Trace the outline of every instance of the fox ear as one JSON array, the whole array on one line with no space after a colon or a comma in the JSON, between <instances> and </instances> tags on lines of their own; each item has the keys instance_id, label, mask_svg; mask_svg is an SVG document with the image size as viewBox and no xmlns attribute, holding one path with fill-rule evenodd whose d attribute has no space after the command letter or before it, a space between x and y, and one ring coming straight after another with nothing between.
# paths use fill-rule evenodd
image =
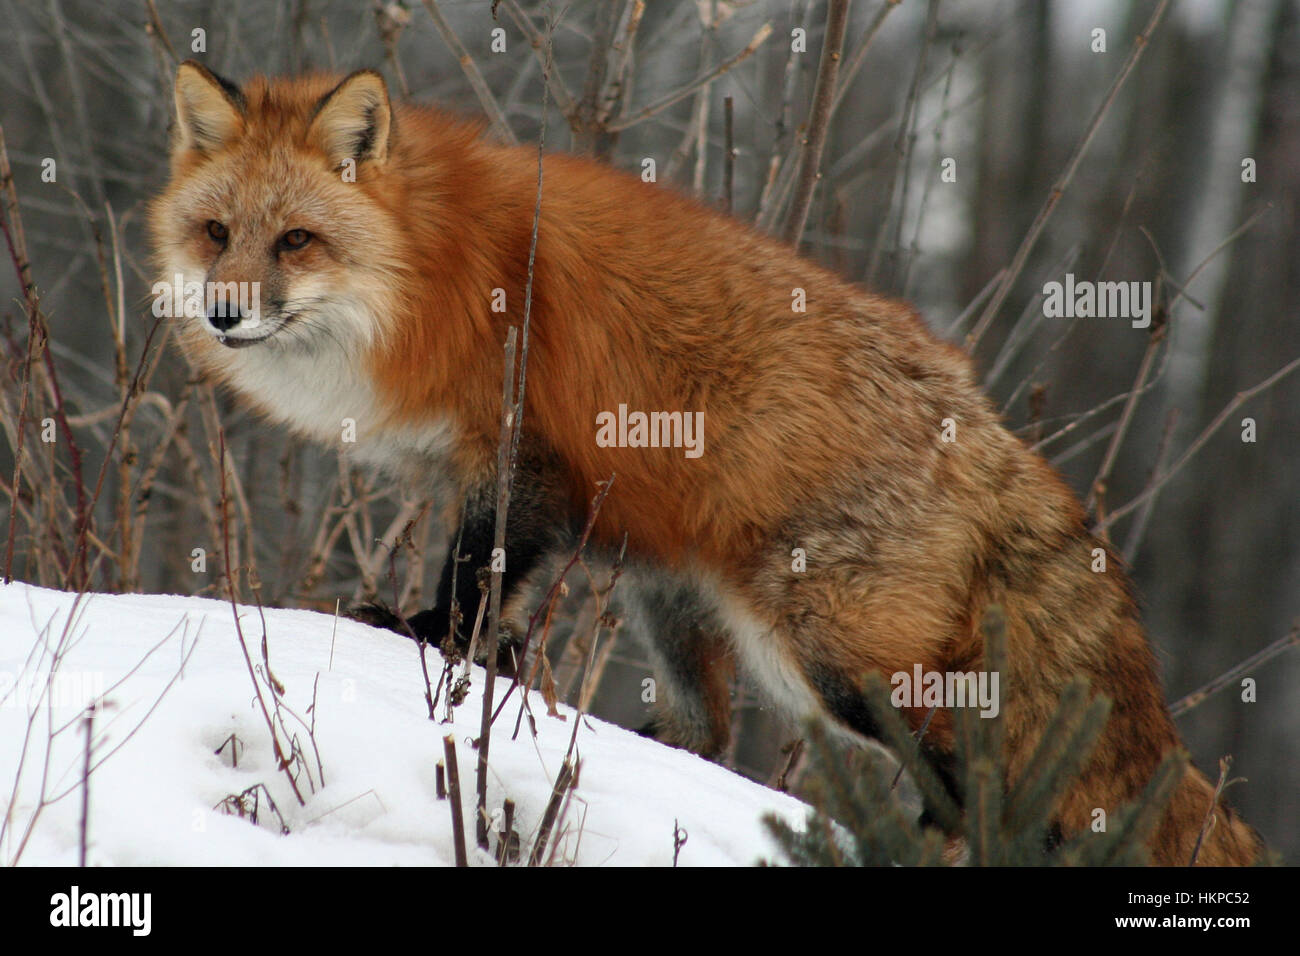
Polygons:
<instances>
[{"instance_id":1,"label":"fox ear","mask_svg":"<svg viewBox=\"0 0 1300 956\"><path fill-rule=\"evenodd\" d=\"M232 139L242 127L244 103L243 94L236 85L222 78L195 61L187 60L178 67L175 84L175 118L173 150L194 149L204 152L215 150Z\"/></svg>"},{"instance_id":2,"label":"fox ear","mask_svg":"<svg viewBox=\"0 0 1300 956\"><path fill-rule=\"evenodd\" d=\"M371 160L381 164L387 160L391 127L391 107L385 82L380 74L372 70L361 70L351 74L319 101L308 135L309 139L314 138L336 167L349 158L358 162Z\"/></svg>"}]
</instances>

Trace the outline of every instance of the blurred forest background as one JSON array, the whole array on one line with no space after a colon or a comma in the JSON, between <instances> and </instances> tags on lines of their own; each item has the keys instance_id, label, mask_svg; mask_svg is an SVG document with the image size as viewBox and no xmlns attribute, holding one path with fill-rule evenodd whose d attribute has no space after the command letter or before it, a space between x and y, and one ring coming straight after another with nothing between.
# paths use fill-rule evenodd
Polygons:
<instances>
[{"instance_id":1,"label":"blurred forest background","mask_svg":"<svg viewBox=\"0 0 1300 956\"><path fill-rule=\"evenodd\" d=\"M1292 632L1300 604L1300 374L1273 377L1300 357L1300 2L1287 0L859 0L852 3L802 250L850 279L914 301L937 332L969 346L1009 424L1062 470L1129 562L1172 703ZM544 122L546 149L588 152L636 173L654 157L659 181L781 234L796 203L829 8L824 0L406 1L328 0L0 0L0 122L13 180L2 184L6 237L0 283L4 362L0 393L0 536L13 577L55 587L222 594L220 434L225 434L232 566L257 572L240 578L243 599L332 611L336 600L399 594L408 612L429 601L446 534L422 514L421 490L396 488L251 417L192 376L151 313L144 205L165 181L171 74L189 56L238 82L252 73L381 68L394 91L471 115L500 110L486 134L536 144ZM1281 653L1249 669L1259 700L1243 704L1239 678L1178 718L1196 763L1212 775L1221 754L1234 755L1232 801L1291 860L1300 853L1300 654ZM1070 271L1079 279L1153 282L1161 310L1151 330L1121 320L1045 318L1041 290ZM639 687L648 666L637 642L623 632L600 653L593 711L635 727L647 718ZM775 779L790 734L741 683L733 767L760 780ZM593 613L577 580L551 648L562 693L576 695ZM1136 64L1128 68L1138 35L1159 18Z\"/></svg>"}]
</instances>

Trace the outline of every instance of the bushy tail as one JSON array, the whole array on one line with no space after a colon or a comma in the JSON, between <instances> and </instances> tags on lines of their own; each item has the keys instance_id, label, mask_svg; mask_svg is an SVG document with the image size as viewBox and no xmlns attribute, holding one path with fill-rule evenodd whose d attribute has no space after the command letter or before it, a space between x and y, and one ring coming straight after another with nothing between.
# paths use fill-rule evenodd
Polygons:
<instances>
[{"instance_id":1,"label":"bushy tail","mask_svg":"<svg viewBox=\"0 0 1300 956\"><path fill-rule=\"evenodd\" d=\"M1152 652L1118 572L1103 575L1086 572L1080 556L1052 555L1041 562L1047 582L1066 594L1084 597L1069 615L1050 620L1043 607L1061 606L1061 599L1044 601L1044 594L1008 594L1011 661L1020 662L1019 701L1007 701L1012 763L1028 751L1043 730L1042 720L1069 677L1079 672L1087 676L1093 691L1106 695L1112 703L1108 720L1084 772L1061 801L1062 824L1067 836L1092 826L1098 807L1110 813L1139 798L1168 753L1183 746L1162 693ZM1203 773L1189 765L1147 840L1152 865L1249 865L1261 861L1265 850L1258 835L1226 805ZM1039 636L1051 635L1056 658L1043 658Z\"/></svg>"}]
</instances>

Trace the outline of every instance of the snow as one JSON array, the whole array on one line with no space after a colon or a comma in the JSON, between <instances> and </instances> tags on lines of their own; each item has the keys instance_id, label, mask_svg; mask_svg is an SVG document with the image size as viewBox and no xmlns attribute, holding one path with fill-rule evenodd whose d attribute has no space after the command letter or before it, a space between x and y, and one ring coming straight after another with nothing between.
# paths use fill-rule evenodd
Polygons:
<instances>
[{"instance_id":1,"label":"snow","mask_svg":"<svg viewBox=\"0 0 1300 956\"><path fill-rule=\"evenodd\" d=\"M0 586L0 807L5 807L0 863L76 865L80 843L86 700L103 694L108 704L95 718L89 803L88 856L89 865L450 865L454 860L450 804L435 795L435 765L443 757L443 736L455 734L471 866L492 864L473 844L474 773L484 671L473 667L471 691L450 724L428 720L418 656L411 642L389 632L307 611L266 609L270 668L284 687L286 705L309 723L316 681L315 739L325 780L298 805L284 773L276 769L270 736L239 644L230 603L181 596L72 594L16 583ZM793 823L805 819L806 806L688 753L669 748L598 719L583 717L576 737L581 776L561 825L556 861L580 865L667 866L674 861L674 820L687 834L679 866L749 865L777 854L759 819L771 810ZM572 733L574 711L561 707L565 720L548 716L539 694L530 694L537 732L510 740L520 699L517 692L495 723L489 762L489 809L513 798L525 852L531 846ZM258 824L215 809L225 798L259 784L266 785L291 832L284 836L264 800ZM260 667L262 627L256 607L239 607L241 623L253 662ZM48 680L51 649L65 645L53 682ZM242 744L235 767L224 744L233 733ZM290 719L313 768L314 756L308 735ZM442 658L429 654L431 677L437 680ZM499 678L495 698L500 701L510 682Z\"/></svg>"}]
</instances>

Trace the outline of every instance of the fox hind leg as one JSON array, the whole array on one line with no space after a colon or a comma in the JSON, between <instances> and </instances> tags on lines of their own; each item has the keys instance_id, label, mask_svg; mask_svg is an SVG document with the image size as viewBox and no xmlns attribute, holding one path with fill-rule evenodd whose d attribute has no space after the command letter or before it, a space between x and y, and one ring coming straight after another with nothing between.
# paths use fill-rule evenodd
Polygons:
<instances>
[{"instance_id":1,"label":"fox hind leg","mask_svg":"<svg viewBox=\"0 0 1300 956\"><path fill-rule=\"evenodd\" d=\"M707 758L717 758L727 750L731 733L731 684L736 669L730 637L717 619L706 594L689 583L665 574L639 569L628 591L634 595L628 602L627 613L630 621L646 640L656 682L653 688L653 718L643 731L668 744L690 750Z\"/></svg>"}]
</instances>

